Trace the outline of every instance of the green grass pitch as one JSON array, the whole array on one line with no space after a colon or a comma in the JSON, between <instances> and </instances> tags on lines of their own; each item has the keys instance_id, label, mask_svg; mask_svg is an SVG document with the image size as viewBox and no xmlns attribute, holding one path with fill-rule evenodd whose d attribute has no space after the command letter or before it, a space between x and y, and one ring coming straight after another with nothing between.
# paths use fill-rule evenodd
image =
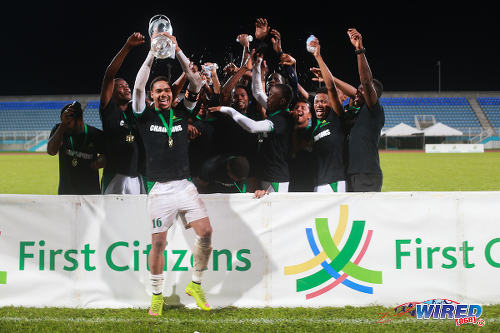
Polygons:
<instances>
[{"instance_id":1,"label":"green grass pitch","mask_svg":"<svg viewBox=\"0 0 500 333\"><path fill-rule=\"evenodd\" d=\"M418 320L412 317L395 318L387 323L379 323L381 315L394 309L377 306L363 307L353 307L347 306L342 308L232 308L232 307L217 309L207 312L195 309L175 308L166 309L161 317L157 318L148 317L146 309L101 309L31 308L9 307L0 308L0 332L190 332L231 332L235 333L254 332L416 332L498 332L500 328L500 306L484 306L482 318L486 324L482 327L472 324L464 324L456 328L454 320Z\"/></svg>"},{"instance_id":2,"label":"green grass pitch","mask_svg":"<svg viewBox=\"0 0 500 333\"><path fill-rule=\"evenodd\" d=\"M426 154L422 152L381 152L380 157L384 178L382 191L500 191L500 152L473 153L467 154ZM45 154L0 153L0 193L19 194L57 194L58 180L58 157Z\"/></svg>"},{"instance_id":3,"label":"green grass pitch","mask_svg":"<svg viewBox=\"0 0 500 333\"><path fill-rule=\"evenodd\" d=\"M469 323L456 328L454 320L419 320L408 317L396 318L389 323L382 324L377 322L383 313L392 312L393 308L385 308L380 306L331 308L258 308L246 309L228 308L216 309L208 313L198 310L182 308L167 308L161 318L148 318L147 309L81 309L6 307L0 308L0 332L201 332L386 332L462 332L467 331L500 332L500 305L483 306L484 328ZM489 152L481 154L426 154L422 152L381 152L380 157L384 176L383 191L500 191L500 152ZM56 194L58 183L58 158L42 154L20 154L0 153L0 193L27 194Z\"/></svg>"}]
</instances>

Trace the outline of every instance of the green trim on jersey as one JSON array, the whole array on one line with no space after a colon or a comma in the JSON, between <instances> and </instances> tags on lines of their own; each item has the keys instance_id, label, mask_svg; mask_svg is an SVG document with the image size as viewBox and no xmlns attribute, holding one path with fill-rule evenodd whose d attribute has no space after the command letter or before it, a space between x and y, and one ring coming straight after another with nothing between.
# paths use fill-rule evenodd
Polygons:
<instances>
[{"instance_id":1,"label":"green trim on jersey","mask_svg":"<svg viewBox=\"0 0 500 333\"><path fill-rule=\"evenodd\" d=\"M338 182L334 182L334 183L329 184L332 189L334 192L338 192Z\"/></svg>"},{"instance_id":2,"label":"green trim on jersey","mask_svg":"<svg viewBox=\"0 0 500 333\"><path fill-rule=\"evenodd\" d=\"M101 189L102 187L101 193L104 194L106 190L113 178L114 178L116 174L106 170L106 168L103 172L101 182Z\"/></svg>"},{"instance_id":3,"label":"green trim on jersey","mask_svg":"<svg viewBox=\"0 0 500 333\"><path fill-rule=\"evenodd\" d=\"M156 182L154 181L148 181L147 177L143 175L142 177L144 185L146 192L146 194L149 194L151 190L152 189Z\"/></svg>"},{"instance_id":4,"label":"green trim on jersey","mask_svg":"<svg viewBox=\"0 0 500 333\"><path fill-rule=\"evenodd\" d=\"M279 182L271 182L271 186L272 186L275 192L278 192L279 188Z\"/></svg>"}]
</instances>

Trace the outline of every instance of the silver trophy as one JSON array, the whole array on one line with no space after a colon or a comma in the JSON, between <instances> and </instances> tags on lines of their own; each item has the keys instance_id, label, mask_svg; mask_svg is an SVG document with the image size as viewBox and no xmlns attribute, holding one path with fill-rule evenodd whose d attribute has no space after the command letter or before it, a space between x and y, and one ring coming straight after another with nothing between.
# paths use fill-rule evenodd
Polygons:
<instances>
[{"instance_id":1,"label":"silver trophy","mask_svg":"<svg viewBox=\"0 0 500 333\"><path fill-rule=\"evenodd\" d=\"M170 20L164 15L159 14L152 17L149 22L149 35L152 40L151 43L151 50L154 56L161 59L170 58L175 58L175 50L176 46L167 36L163 35L156 35L153 39L153 35L165 32L171 35L173 31Z\"/></svg>"}]
</instances>

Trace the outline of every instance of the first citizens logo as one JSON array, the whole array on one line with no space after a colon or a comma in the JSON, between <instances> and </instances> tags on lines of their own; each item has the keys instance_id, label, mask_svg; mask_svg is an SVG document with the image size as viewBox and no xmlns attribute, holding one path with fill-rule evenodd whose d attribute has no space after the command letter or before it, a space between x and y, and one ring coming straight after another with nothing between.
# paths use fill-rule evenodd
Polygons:
<instances>
[{"instance_id":1,"label":"first citizens logo","mask_svg":"<svg viewBox=\"0 0 500 333\"><path fill-rule=\"evenodd\" d=\"M368 230L365 240L362 242L362 238L365 225L365 221L353 221L350 232L344 246L340 251L338 247L346 231L348 218L348 206L342 205L340 209L339 223L332 238L330 231L327 218L315 218L315 225L318 239L323 251L320 250L314 236L312 228L306 228L306 237L314 257L307 261L300 264L284 267L284 275L292 275L306 272L319 266L321 269L305 277L296 279L296 291L298 292L310 290L323 284L333 278L334 281L312 292L306 294L306 299L311 299L327 292L340 284L359 292L369 294L373 294L373 287L355 282L348 278L350 276L360 281L375 284L382 284L382 272L361 267L359 264L366 252L370 243L373 232L372 230ZM361 244L363 245L353 262L351 260ZM338 272L344 271L342 275Z\"/></svg>"}]
</instances>

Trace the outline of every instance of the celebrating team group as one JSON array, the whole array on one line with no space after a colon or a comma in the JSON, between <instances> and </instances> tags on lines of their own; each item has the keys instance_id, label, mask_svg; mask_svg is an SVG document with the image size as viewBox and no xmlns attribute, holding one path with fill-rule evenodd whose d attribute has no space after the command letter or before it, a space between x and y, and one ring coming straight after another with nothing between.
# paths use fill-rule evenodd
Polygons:
<instances>
[{"instance_id":1,"label":"celebrating team group","mask_svg":"<svg viewBox=\"0 0 500 333\"><path fill-rule=\"evenodd\" d=\"M51 155L59 154L59 194L148 194L147 208L152 228L152 244L148 259L150 274L152 297L149 315L160 316L163 308L164 258L168 230L179 214L186 228L192 228L196 235L193 247L193 267L192 280L185 289L202 310L211 310L200 284L212 251L212 227L199 193L237 193L252 192L257 199L272 192L379 192L383 182L378 153L380 133L385 121L383 107L378 103L384 87L371 75L361 34L353 28L347 30L347 36L354 48L353 55L357 60L360 84L355 86L338 79L322 58L320 42L316 37L308 40L308 50L317 62L317 67L311 69L316 81L323 83L317 91L307 92L298 81L295 58L281 49L281 34L264 19L258 18L255 24L255 41L243 33L237 38L243 49L240 66L230 63L223 68L223 82L217 77L217 66L211 63L194 64L181 49L182 41L167 33L159 33L168 37L175 46L175 57L182 67L182 75L173 83L167 76L150 76L153 67L166 60L157 60L150 49L138 72L132 90L124 79L115 78L128 53L136 47L145 43L145 37L134 32L115 56L106 70L102 84L99 108L103 131L84 123L82 106L77 102L66 105L61 111L61 122L53 127L46 151ZM100 183L98 168L105 168Z\"/></svg>"}]
</instances>

